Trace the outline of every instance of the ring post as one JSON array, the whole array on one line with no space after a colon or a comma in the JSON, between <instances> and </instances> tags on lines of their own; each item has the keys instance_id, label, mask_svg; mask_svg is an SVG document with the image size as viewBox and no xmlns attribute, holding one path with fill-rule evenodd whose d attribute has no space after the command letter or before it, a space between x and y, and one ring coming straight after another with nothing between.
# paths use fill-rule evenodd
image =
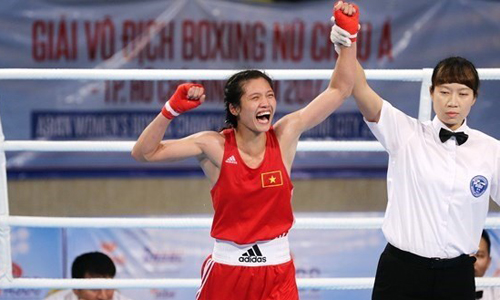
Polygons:
<instances>
[{"instance_id":1,"label":"ring post","mask_svg":"<svg viewBox=\"0 0 500 300\"><path fill-rule=\"evenodd\" d=\"M10 227L5 221L0 224L0 282L12 281L13 277L12 274L12 259L11 255L10 232ZM0 150L0 217L7 219L9 215L8 197L7 190L6 160L5 152L1 147ZM5 139L3 132L1 121L0 118L0 144L3 144Z\"/></svg>"},{"instance_id":2,"label":"ring post","mask_svg":"<svg viewBox=\"0 0 500 300\"><path fill-rule=\"evenodd\" d=\"M432 106L432 101L430 95L430 87L432 83L432 75L433 69L427 68L423 68L423 75L420 96L419 108L418 119L423 122L426 121L431 120Z\"/></svg>"}]
</instances>

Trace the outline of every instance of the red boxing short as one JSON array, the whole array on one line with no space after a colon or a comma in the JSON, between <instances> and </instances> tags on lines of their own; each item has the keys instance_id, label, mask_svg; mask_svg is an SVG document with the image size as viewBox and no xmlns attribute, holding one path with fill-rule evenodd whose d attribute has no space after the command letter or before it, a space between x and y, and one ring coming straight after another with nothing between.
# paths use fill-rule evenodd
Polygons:
<instances>
[{"instance_id":1,"label":"red boxing short","mask_svg":"<svg viewBox=\"0 0 500 300\"><path fill-rule=\"evenodd\" d=\"M196 300L269 300L298 300L298 290L295 278L295 268L292 260L283 264L277 265L254 267L238 266L234 266L217 263L209 256L204 263L202 270L202 283L197 295Z\"/></svg>"},{"instance_id":2,"label":"red boxing short","mask_svg":"<svg viewBox=\"0 0 500 300\"><path fill-rule=\"evenodd\" d=\"M259 242L248 245L239 245L229 242L216 241L213 254L206 259L202 268L202 282L196 297L197 300L299 300L295 276L295 266L289 254L288 239L286 237L272 240L268 242Z\"/></svg>"}]
</instances>

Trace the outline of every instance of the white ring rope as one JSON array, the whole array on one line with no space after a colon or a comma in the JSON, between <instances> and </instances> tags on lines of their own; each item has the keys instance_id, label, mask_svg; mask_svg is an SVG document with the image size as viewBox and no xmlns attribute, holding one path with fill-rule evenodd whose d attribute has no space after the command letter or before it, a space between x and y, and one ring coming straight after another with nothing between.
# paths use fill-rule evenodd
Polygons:
<instances>
[{"instance_id":1,"label":"white ring rope","mask_svg":"<svg viewBox=\"0 0 500 300\"><path fill-rule=\"evenodd\" d=\"M0 289L28 288L35 289L68 289L72 288L81 289L129 289L146 288L150 289L157 288L166 288L197 289L200 285L200 279L102 279L60 279L28 278L18 278L11 280L0 280ZM375 278L358 277L360 278L297 278L297 284L300 289L341 290L353 290L372 289ZM487 287L500 287L500 278L487 277L485 278L476 278L476 287L482 288Z\"/></svg>"},{"instance_id":2,"label":"white ring rope","mask_svg":"<svg viewBox=\"0 0 500 300\"><path fill-rule=\"evenodd\" d=\"M44 152L130 152L135 142L136 141L8 141L0 142L0 151L21 151ZM378 141L299 141L297 151L370 151L383 152L385 151Z\"/></svg>"},{"instance_id":3,"label":"white ring rope","mask_svg":"<svg viewBox=\"0 0 500 300\"><path fill-rule=\"evenodd\" d=\"M11 79L64 80L225 80L239 70L158 70L136 69L0 69L0 80ZM324 79L329 79L333 70L286 70L270 69L264 71L276 80ZM422 70L366 70L367 79L419 81L422 81Z\"/></svg>"},{"instance_id":4,"label":"white ring rope","mask_svg":"<svg viewBox=\"0 0 500 300\"><path fill-rule=\"evenodd\" d=\"M73 288L82 289L99 289L103 288L124 289L149 288L185 288L192 289L199 288L200 284L200 279L44 279L40 278L34 279L19 278L11 281L0 281L0 288L25 288L44 289L48 288L63 289ZM373 287L374 278L297 278L298 287L304 289L344 290L365 289L369 289Z\"/></svg>"},{"instance_id":5,"label":"white ring rope","mask_svg":"<svg viewBox=\"0 0 500 300\"><path fill-rule=\"evenodd\" d=\"M0 80L11 80L15 79L32 80L145 80L224 80L239 70L232 70L208 69L198 70L194 69L188 70L164 69L160 70L140 69L49 69L27 68L6 68L0 70ZM324 69L268 69L264 71L271 76L274 80L314 80L318 79L325 80L330 78L332 70ZM422 81L424 75L422 69L406 69L388 70L369 69L365 71L368 80L401 81ZM496 80L500 79L500 69L496 68L479 68L478 72L481 80Z\"/></svg>"},{"instance_id":6,"label":"white ring rope","mask_svg":"<svg viewBox=\"0 0 500 300\"><path fill-rule=\"evenodd\" d=\"M151 228L174 229L210 229L212 221L212 218L99 218L77 217L42 217L20 216L0 216L0 225L52 228ZM381 229L383 218L370 217L372 218L297 218L293 228L299 229ZM500 229L500 217L488 218L485 223L485 228L492 229Z\"/></svg>"},{"instance_id":7,"label":"white ring rope","mask_svg":"<svg viewBox=\"0 0 500 300\"><path fill-rule=\"evenodd\" d=\"M41 217L19 216L11 216L7 217L0 217L0 225L52 228L58 228L62 227L67 228L152 228L175 229L209 229L212 222L212 218L110 218L62 217ZM381 228L383 218L297 218L294 227L296 229L376 229ZM500 225L500 218L497 223Z\"/></svg>"}]
</instances>

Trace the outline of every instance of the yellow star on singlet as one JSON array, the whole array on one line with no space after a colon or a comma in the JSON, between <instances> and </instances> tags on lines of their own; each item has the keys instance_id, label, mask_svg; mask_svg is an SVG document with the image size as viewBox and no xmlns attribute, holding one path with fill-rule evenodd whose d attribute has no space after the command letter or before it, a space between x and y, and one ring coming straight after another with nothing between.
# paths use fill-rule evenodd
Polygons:
<instances>
[{"instance_id":1,"label":"yellow star on singlet","mask_svg":"<svg viewBox=\"0 0 500 300\"><path fill-rule=\"evenodd\" d=\"M269 178L270 183L276 183L276 177L272 176Z\"/></svg>"}]
</instances>

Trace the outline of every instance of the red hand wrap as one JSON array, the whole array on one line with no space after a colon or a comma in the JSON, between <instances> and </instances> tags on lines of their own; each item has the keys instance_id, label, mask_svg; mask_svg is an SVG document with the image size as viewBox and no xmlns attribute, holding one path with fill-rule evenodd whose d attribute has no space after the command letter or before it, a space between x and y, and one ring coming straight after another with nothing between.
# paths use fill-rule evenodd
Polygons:
<instances>
[{"instance_id":1,"label":"red hand wrap","mask_svg":"<svg viewBox=\"0 0 500 300\"><path fill-rule=\"evenodd\" d=\"M188 92L191 87L199 87L204 88L201 84L186 83L178 86L175 93L171 97L165 104L162 109L162 113L166 118L171 119L185 112L195 108L202 103L197 99L188 99Z\"/></svg>"},{"instance_id":2,"label":"red hand wrap","mask_svg":"<svg viewBox=\"0 0 500 300\"><path fill-rule=\"evenodd\" d=\"M357 5L353 4L352 4L356 11L352 16L349 16L343 13L344 12L340 9L336 10L334 7L333 12L336 24L341 28L347 31L352 35L356 34L358 32L359 26L359 9ZM356 42L356 38L350 38L352 42Z\"/></svg>"}]
</instances>

